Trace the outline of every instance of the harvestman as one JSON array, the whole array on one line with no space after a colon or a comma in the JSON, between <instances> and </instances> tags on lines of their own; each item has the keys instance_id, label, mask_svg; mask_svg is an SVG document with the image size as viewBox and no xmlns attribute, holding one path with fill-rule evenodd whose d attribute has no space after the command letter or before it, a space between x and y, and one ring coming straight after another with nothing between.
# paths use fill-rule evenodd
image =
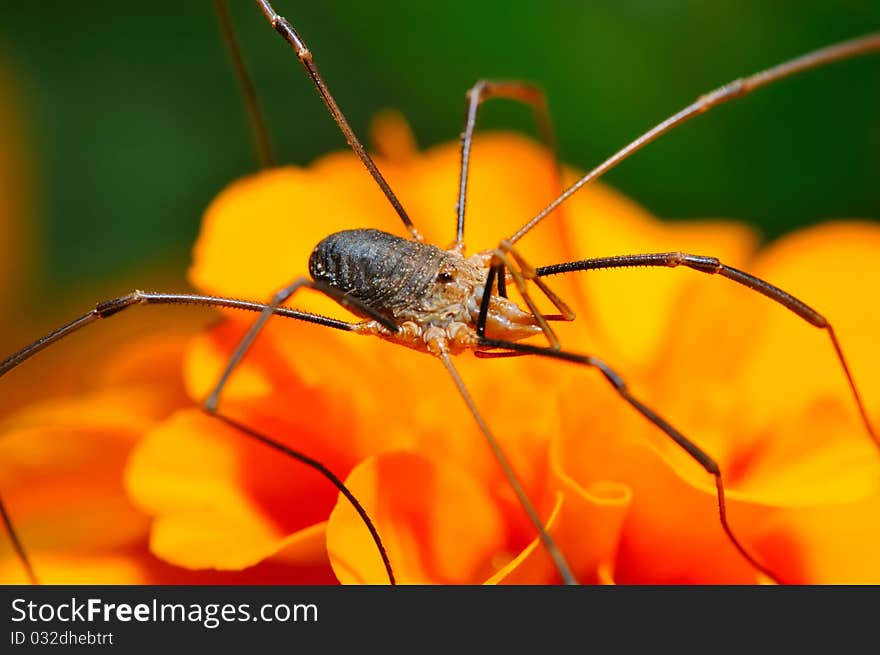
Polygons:
<instances>
[{"instance_id":1,"label":"harvestman","mask_svg":"<svg viewBox=\"0 0 880 655\"><path fill-rule=\"evenodd\" d=\"M317 69L309 49L288 20L276 13L267 0L256 2L276 32L293 48L343 135L393 207L412 238L406 239L373 229L349 230L329 235L316 246L309 259L310 278L300 277L273 295L267 304L202 295L137 291L96 305L91 311L15 353L0 364L0 377L48 346L88 324L139 304L198 304L261 312L239 344L202 408L239 431L314 468L328 478L352 504L371 533L392 584L395 579L382 542L368 515L341 481L322 464L217 412L221 391L271 315L296 319L335 329L374 336L436 356L443 363L565 583L577 583L565 557L550 536L452 362L451 356L468 350L481 357L537 355L598 369L622 399L679 445L714 478L720 523L733 546L754 568L775 581L779 579L739 541L728 522L722 474L715 460L630 392L622 378L600 358L564 351L549 322L574 320L574 314L541 278L576 271L642 266L687 267L700 272L720 275L770 298L814 326L827 331L868 435L879 449L880 444L832 326L825 317L800 300L765 281L724 264L714 257L674 252L600 257L533 268L516 249L515 244L578 190L669 130L713 107L801 71L880 50L880 34L875 33L809 53L746 78L737 79L701 97L621 149L568 188L496 248L466 257L463 238L471 147L479 108L484 100L503 97L530 105L538 120L544 141L553 149L553 135L545 98L538 87L519 81L479 81L467 92L466 123L461 138L461 161L455 241L447 250L427 244L349 125ZM222 1L214 1L245 99L262 164L271 164L271 150L251 82L245 70ZM280 306L305 287L327 295L364 320L347 322ZM16 551L32 582L38 581L2 501L0 511ZM555 306L559 314L541 314L530 293L531 283ZM528 310L508 298L507 284L513 283ZM541 334L549 346L520 343L522 339Z\"/></svg>"}]
</instances>

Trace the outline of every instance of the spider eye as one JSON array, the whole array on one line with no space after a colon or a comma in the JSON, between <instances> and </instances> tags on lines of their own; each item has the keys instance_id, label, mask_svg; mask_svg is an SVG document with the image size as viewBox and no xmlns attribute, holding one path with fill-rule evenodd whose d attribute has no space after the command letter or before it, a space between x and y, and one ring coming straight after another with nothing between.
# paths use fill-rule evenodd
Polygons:
<instances>
[{"instance_id":1,"label":"spider eye","mask_svg":"<svg viewBox=\"0 0 880 655\"><path fill-rule=\"evenodd\" d=\"M445 271L438 273L437 279L436 277L437 282L444 283L448 283L453 281L454 277L452 273Z\"/></svg>"}]
</instances>

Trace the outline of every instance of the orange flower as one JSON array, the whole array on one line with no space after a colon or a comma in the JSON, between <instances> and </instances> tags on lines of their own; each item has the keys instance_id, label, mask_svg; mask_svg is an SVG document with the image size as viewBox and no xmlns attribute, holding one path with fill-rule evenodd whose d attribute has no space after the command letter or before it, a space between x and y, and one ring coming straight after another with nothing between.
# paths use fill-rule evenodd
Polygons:
<instances>
[{"instance_id":1,"label":"orange flower","mask_svg":"<svg viewBox=\"0 0 880 655\"><path fill-rule=\"evenodd\" d=\"M37 567L57 581L386 583L386 571L365 525L326 479L197 409L254 316L229 311L227 319L184 344L179 336L108 354L110 372L83 393L27 408L6 421L0 482ZM548 281L581 313L579 321L558 327L566 349L600 355L625 376L633 391L717 459L727 482L731 525L746 547L786 582L875 582L880 458L865 434L827 337L753 292L693 271L618 270L575 274ZM448 375L434 358L374 339L275 317L229 381L219 412L315 458L344 479L377 525L399 582L410 583L552 583L557 573ZM756 582L760 578L725 537L719 522L712 478L620 399L594 370L532 357L481 360L465 355L455 361L471 392L580 582ZM588 256L678 250L715 256L776 283L824 311L836 327L874 421L880 420L880 377L875 370L880 307L856 301L878 282L871 255L880 247L880 226L869 223L830 224L796 234L755 255L755 236L745 226L723 221L664 224L610 188L596 183L522 241L522 252L535 266ZM262 299L304 273L309 252L322 237L340 229L368 226L402 234L397 218L358 161L348 153L328 155L307 169L281 168L242 179L221 193L207 211L189 276L204 293ZM466 234L469 252L493 247L555 196L549 154L524 137L488 133L475 141ZM381 167L419 228L435 244L452 242L458 170L456 143L417 153L400 124L384 125ZM348 313L318 293L303 290L289 305L351 321ZM144 381L136 361L163 362L154 376ZM4 571L22 575L10 553L4 551ZM85 568L70 569L71 556Z\"/></svg>"},{"instance_id":2,"label":"orange flower","mask_svg":"<svg viewBox=\"0 0 880 655\"><path fill-rule=\"evenodd\" d=\"M879 540L874 531L880 459L865 434L826 336L751 291L690 271L584 272L550 282L583 314L580 322L559 328L567 349L600 354L626 376L634 391L717 459L728 481L731 522L740 539L787 582L877 581L871 557L857 556ZM221 412L316 458L343 477L376 523L401 582L555 582L558 576L443 367L429 357L378 340L274 318L224 392ZM457 363L473 395L581 582L755 582L759 576L725 538L718 520L712 479L612 392L594 371L529 357L486 361L464 356ZM380 557L362 522L326 480L194 409L178 412L141 442L129 466L128 489L139 506L154 516L152 548L161 559L186 568L238 569L269 560L304 565L326 558L340 582L387 582ZM869 256L877 249L880 227L866 222L824 226L790 237L754 257L755 237L742 225L722 221L664 224L604 185L581 191L566 208L567 242L559 220L548 220L523 242L523 253L536 265L582 256L679 250L711 255L770 279L826 312L837 329L875 420L880 406L880 382L873 367L880 310L854 302L877 280ZM325 235L341 229L366 225L401 234L396 216L352 155L334 153L306 169L281 168L240 180L222 192L207 211L190 278L205 293L262 299L303 273L310 249ZM554 197L548 153L520 136L484 135L475 143L466 237L470 252L491 247ZM379 164L422 232L435 244L452 241L458 153L455 143L416 153L398 137ZM227 322L197 338L186 353L186 384L192 399L204 398L252 317L231 313ZM345 311L317 293L303 291L289 305L350 320Z\"/></svg>"}]
</instances>

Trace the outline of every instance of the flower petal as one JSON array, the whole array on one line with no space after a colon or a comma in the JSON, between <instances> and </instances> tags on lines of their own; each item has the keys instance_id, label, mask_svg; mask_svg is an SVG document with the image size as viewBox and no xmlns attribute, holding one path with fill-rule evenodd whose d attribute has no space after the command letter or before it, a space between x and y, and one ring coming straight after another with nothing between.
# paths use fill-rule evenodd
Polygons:
<instances>
[{"instance_id":1,"label":"flower petal","mask_svg":"<svg viewBox=\"0 0 880 655\"><path fill-rule=\"evenodd\" d=\"M192 283L205 292L237 297L264 299L302 275L306 275L309 255L317 243L332 232L364 226L364 216L374 217L370 226L398 232L391 207L356 159L337 155L324 158L309 169L283 168L266 171L239 180L220 193L206 211L189 276ZM346 316L335 303L312 292L297 297L297 306L318 312Z\"/></svg>"},{"instance_id":2,"label":"flower petal","mask_svg":"<svg viewBox=\"0 0 880 655\"><path fill-rule=\"evenodd\" d=\"M602 355L622 367L638 368L653 364L661 358L670 334L682 328L676 310L683 298L708 297L720 282L694 271L637 268L573 273L582 290L581 320L589 322L589 331ZM723 221L695 221L663 223L652 217L647 211L609 187L597 184L586 187L572 197L568 214L572 243L578 259L631 254L677 252L713 256L734 265L741 265L754 246L755 236L746 225Z\"/></svg>"},{"instance_id":3,"label":"flower petal","mask_svg":"<svg viewBox=\"0 0 880 655\"><path fill-rule=\"evenodd\" d=\"M56 549L71 553L103 549L126 543L142 534L146 527L146 519L127 502L122 485L121 471L127 456L146 423L138 406L143 400L140 394L122 391L112 391L72 400L60 400L29 408L5 421L3 438L0 442L0 481L5 501L14 515L16 528L29 551Z\"/></svg>"},{"instance_id":4,"label":"flower petal","mask_svg":"<svg viewBox=\"0 0 880 655\"><path fill-rule=\"evenodd\" d=\"M557 493L556 503L546 523L546 529L559 548L580 584L606 583L605 577L612 577L622 525L630 499L629 488L618 484L596 485L588 492L557 469L564 489ZM488 580L488 584L553 584L561 581L558 571L540 539L536 536L511 562L498 571Z\"/></svg>"},{"instance_id":5,"label":"flower petal","mask_svg":"<svg viewBox=\"0 0 880 655\"><path fill-rule=\"evenodd\" d=\"M572 480L588 491L624 485L631 494L616 558L614 578L620 583L756 583L757 574L735 549L720 525L712 478L691 460L687 465L687 476L682 475L668 463L662 435L626 404L601 380L585 375L579 380L574 380L562 394L562 430L556 443L560 465ZM763 527L773 514L772 508L744 502L731 495L728 499L728 515L737 537L759 557L770 547L764 541Z\"/></svg>"},{"instance_id":6,"label":"flower petal","mask_svg":"<svg viewBox=\"0 0 880 655\"><path fill-rule=\"evenodd\" d=\"M880 284L880 273L876 264L877 253L880 249L880 223L841 222L826 224L790 235L762 253L753 268L754 273L800 298L825 316L834 328L869 411L875 419L880 418L880 371L875 364L880 358L880 305L869 296ZM754 420L759 423L771 411L786 415L819 399L834 398L853 410L854 404L843 373L827 335L780 307L765 303L757 317L754 344L742 366L741 379L746 400L753 401L758 397L772 395L773 404L755 402L756 406L763 407L765 416L756 415Z\"/></svg>"},{"instance_id":7,"label":"flower petal","mask_svg":"<svg viewBox=\"0 0 880 655\"><path fill-rule=\"evenodd\" d=\"M254 442L230 426L197 410L185 410L178 413L152 432L134 453L129 464L126 481L130 494L146 512L156 515L152 533L152 547L157 556L188 568L242 569L298 543L308 544L299 533L319 523L328 513L335 497L335 488L321 476L305 469L273 450ZM286 559L297 558L289 553Z\"/></svg>"},{"instance_id":8,"label":"flower petal","mask_svg":"<svg viewBox=\"0 0 880 655\"><path fill-rule=\"evenodd\" d=\"M150 579L145 574L139 562L126 554L91 557L72 554L60 555L55 554L31 558L36 574L41 584L66 585L83 585L150 584ZM0 580L4 584L29 584L30 580L21 566L16 560L3 558L0 562Z\"/></svg>"},{"instance_id":9,"label":"flower petal","mask_svg":"<svg viewBox=\"0 0 880 655\"><path fill-rule=\"evenodd\" d=\"M452 463L430 459L416 453L387 453L364 460L354 469L345 484L359 500L374 523L384 544L399 583L474 584L487 577L491 571L493 555L505 548L505 533L502 516L483 486L466 471ZM344 583L386 584L388 578L375 545L361 519L345 499L340 497L331 514L327 530L327 541L331 562L339 580Z\"/></svg>"},{"instance_id":10,"label":"flower petal","mask_svg":"<svg viewBox=\"0 0 880 655\"><path fill-rule=\"evenodd\" d=\"M880 584L880 560L876 553L880 527L880 495L875 494L857 502L793 510L780 514L768 528L768 532L788 535L788 539L776 541L780 552L769 555L785 580L807 584Z\"/></svg>"}]
</instances>

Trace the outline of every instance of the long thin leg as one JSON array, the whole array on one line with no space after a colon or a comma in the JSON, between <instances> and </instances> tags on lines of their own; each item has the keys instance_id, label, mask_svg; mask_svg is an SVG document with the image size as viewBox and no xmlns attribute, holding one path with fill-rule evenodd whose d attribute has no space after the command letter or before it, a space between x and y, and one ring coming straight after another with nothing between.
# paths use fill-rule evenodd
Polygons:
<instances>
[{"instance_id":1,"label":"long thin leg","mask_svg":"<svg viewBox=\"0 0 880 655\"><path fill-rule=\"evenodd\" d=\"M414 225L395 194L355 134L318 71L310 51L291 23L284 17L278 14L267 0L256 0L259 7L276 32L292 47L307 71L332 117L339 127L350 146L377 183L414 239L423 242L423 238Z\"/></svg>"},{"instance_id":2,"label":"long thin leg","mask_svg":"<svg viewBox=\"0 0 880 655\"><path fill-rule=\"evenodd\" d=\"M93 310L59 328L15 353L0 363L0 377L59 340L98 320L115 315L129 308L143 304L203 305L267 313L308 322L344 331L357 331L361 324L347 322L301 311L242 300L193 294L182 294L135 291L127 295L98 303ZM376 530L363 508L353 495L335 475L319 462L226 417L217 417L253 438L310 466L329 479L349 501L364 521L378 547L392 584L394 584L394 578L387 555ZM0 498L0 516L12 542L15 551L31 582L36 583L38 579L4 504ZM387 325L387 319L375 314L372 319ZM369 315L371 311L359 308L364 313ZM390 328L398 329L390 324Z\"/></svg>"},{"instance_id":3,"label":"long thin leg","mask_svg":"<svg viewBox=\"0 0 880 655\"><path fill-rule=\"evenodd\" d=\"M289 285L278 291L264 308L261 314L241 340L229 360L212 391L205 401L203 405L206 410L213 413L216 409L219 401L219 397L231 374L249 349L269 318L274 314L281 304L288 300L295 292L302 288L311 288L327 295L346 307L353 307L362 313L368 315L382 325L391 332L397 332L398 328L396 324L367 305L322 282L314 281L301 276Z\"/></svg>"},{"instance_id":4,"label":"long thin leg","mask_svg":"<svg viewBox=\"0 0 880 655\"><path fill-rule=\"evenodd\" d=\"M243 300L194 294L147 292L138 290L124 296L98 303L94 309L35 341L0 362L0 378L4 375L34 355L65 337L98 320L107 318L131 307L144 304L149 305L171 304L176 305L202 305L260 312L267 311L268 305ZM361 325L318 315L282 307L274 307L271 313L284 317L316 324L344 331L354 331Z\"/></svg>"},{"instance_id":5,"label":"long thin leg","mask_svg":"<svg viewBox=\"0 0 880 655\"><path fill-rule=\"evenodd\" d=\"M482 417L457 370L454 366L447 352L441 349L438 354L477 423L496 459L502 468L521 505L526 512L530 520L537 530L541 540L551 556L565 584L576 585L577 581L570 567L555 542L546 530L543 523L516 475L503 451Z\"/></svg>"},{"instance_id":6,"label":"long thin leg","mask_svg":"<svg viewBox=\"0 0 880 655\"><path fill-rule=\"evenodd\" d=\"M513 351L558 359L598 369L619 395L651 423L660 429L706 470L715 480L720 523L729 540L739 553L757 570L775 582L780 583L779 578L748 551L732 531L727 518L726 495L719 466L714 460L667 421L631 394L621 376L599 358L538 346L501 340L482 338L479 342L480 347Z\"/></svg>"},{"instance_id":7,"label":"long thin leg","mask_svg":"<svg viewBox=\"0 0 880 655\"><path fill-rule=\"evenodd\" d=\"M863 423L873 443L880 449L880 439L871 422L867 410L845 357L842 347L830 322L821 314L796 297L761 279L724 264L715 257L694 255L678 252L659 253L616 256L590 259L536 268L536 273L539 277L569 272L629 267L672 267L683 266L708 274L717 274L758 292L788 309L815 327L826 330L846 377L849 387L854 398Z\"/></svg>"},{"instance_id":8,"label":"long thin leg","mask_svg":"<svg viewBox=\"0 0 880 655\"><path fill-rule=\"evenodd\" d=\"M229 15L225 0L213 0L214 8L231 61L237 82L245 107L259 166L265 168L272 166L274 162L273 149L266 122L254 85L243 58Z\"/></svg>"},{"instance_id":9,"label":"long thin leg","mask_svg":"<svg viewBox=\"0 0 880 655\"><path fill-rule=\"evenodd\" d=\"M562 189L562 177L558 158L556 141L546 97L541 88L529 82L514 80L479 80L466 94L466 117L465 128L461 136L461 157L459 191L456 207L457 219L456 238L453 248L463 251L466 200L470 158L473 138L479 108L483 101L495 98L504 98L524 103L532 107L537 123L540 137L553 156L554 186L558 194Z\"/></svg>"},{"instance_id":10,"label":"long thin leg","mask_svg":"<svg viewBox=\"0 0 880 655\"><path fill-rule=\"evenodd\" d=\"M28 579L31 584L35 585L39 584L39 580L36 575L32 564L13 525L11 518L2 498L0 498L0 515L11 542L14 550L26 573Z\"/></svg>"},{"instance_id":11,"label":"long thin leg","mask_svg":"<svg viewBox=\"0 0 880 655\"><path fill-rule=\"evenodd\" d=\"M507 240L514 244L582 187L607 172L634 153L675 127L698 115L704 113L713 107L747 94L756 89L809 69L826 65L840 60L880 51L880 33L874 33L806 54L745 78L739 78L699 98L694 102L648 131L620 150L566 189L562 194L524 225Z\"/></svg>"},{"instance_id":12,"label":"long thin leg","mask_svg":"<svg viewBox=\"0 0 880 655\"><path fill-rule=\"evenodd\" d=\"M212 413L213 416L253 439L303 463L316 470L336 486L339 491L354 508L369 531L381 557L391 585L396 585L395 578L387 552L376 528L366 511L354 495L336 475L320 462L273 439L233 419L217 413Z\"/></svg>"}]
</instances>

